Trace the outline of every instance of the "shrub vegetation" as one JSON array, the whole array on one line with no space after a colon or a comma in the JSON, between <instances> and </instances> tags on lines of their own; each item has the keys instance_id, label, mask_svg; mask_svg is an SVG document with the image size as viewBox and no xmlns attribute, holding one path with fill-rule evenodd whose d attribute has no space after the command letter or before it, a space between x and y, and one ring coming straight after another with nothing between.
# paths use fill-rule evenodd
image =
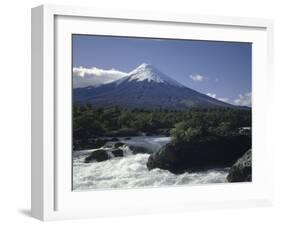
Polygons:
<instances>
[{"instance_id":1,"label":"shrub vegetation","mask_svg":"<svg viewBox=\"0 0 281 226\"><path fill-rule=\"evenodd\" d=\"M73 108L73 139L74 143L80 142L87 143L89 139L92 139L100 137L136 136L144 133L148 135L156 134L159 135L171 135L176 141L188 141L204 139L214 136L228 136L234 133L238 133L239 127L251 126L251 110L233 109L194 109L182 111L161 109L157 110L127 109L120 109L119 107L105 108L98 108L91 105L79 106L75 105Z\"/></svg>"}]
</instances>

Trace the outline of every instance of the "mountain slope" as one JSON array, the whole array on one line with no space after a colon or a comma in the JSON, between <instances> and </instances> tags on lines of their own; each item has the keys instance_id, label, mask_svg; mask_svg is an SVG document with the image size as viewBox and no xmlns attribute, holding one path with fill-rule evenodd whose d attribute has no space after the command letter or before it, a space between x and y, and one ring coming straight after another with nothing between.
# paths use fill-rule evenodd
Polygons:
<instances>
[{"instance_id":1,"label":"mountain slope","mask_svg":"<svg viewBox=\"0 0 281 226\"><path fill-rule=\"evenodd\" d=\"M73 92L73 102L79 104L85 104L89 103L97 106L104 107L118 106L126 108L158 109L160 108L165 109L185 109L197 107L200 108L216 108L220 107L236 108L236 106L231 105L205 95L184 86L166 75L151 65L143 64L131 72L125 77L110 83L95 87L76 88Z\"/></svg>"}]
</instances>

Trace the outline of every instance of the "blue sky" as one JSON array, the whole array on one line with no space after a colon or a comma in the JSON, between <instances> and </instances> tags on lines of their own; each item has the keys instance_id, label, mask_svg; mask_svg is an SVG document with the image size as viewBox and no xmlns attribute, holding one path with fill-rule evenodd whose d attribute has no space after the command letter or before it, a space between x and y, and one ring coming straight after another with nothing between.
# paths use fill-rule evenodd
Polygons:
<instances>
[{"instance_id":1,"label":"blue sky","mask_svg":"<svg viewBox=\"0 0 281 226\"><path fill-rule=\"evenodd\" d=\"M114 69L113 71L130 72L142 63L152 64L162 72L188 87L222 100L235 104L251 105L251 77L252 71L251 67L252 57L252 43L224 42L189 40L155 39L118 37L83 35L73 35L73 67L78 68L87 69L95 67L95 71L89 71L86 73L94 73L99 69L107 70Z\"/></svg>"}]
</instances>

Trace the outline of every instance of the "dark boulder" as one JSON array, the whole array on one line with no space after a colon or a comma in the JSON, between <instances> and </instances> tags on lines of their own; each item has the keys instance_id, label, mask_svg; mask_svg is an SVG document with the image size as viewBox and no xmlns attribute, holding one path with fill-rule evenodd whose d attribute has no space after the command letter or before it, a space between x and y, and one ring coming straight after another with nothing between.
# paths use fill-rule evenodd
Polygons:
<instances>
[{"instance_id":1,"label":"dark boulder","mask_svg":"<svg viewBox=\"0 0 281 226\"><path fill-rule=\"evenodd\" d=\"M236 162L231 168L227 177L227 180L230 182L248 182L252 181L252 152L250 148L241 158L239 158Z\"/></svg>"},{"instance_id":2,"label":"dark boulder","mask_svg":"<svg viewBox=\"0 0 281 226\"><path fill-rule=\"evenodd\" d=\"M85 163L89 163L95 161L99 162L107 160L111 157L110 156L107 152L107 150L101 149L94 151L87 157L86 157L84 161Z\"/></svg>"},{"instance_id":3,"label":"dark boulder","mask_svg":"<svg viewBox=\"0 0 281 226\"><path fill-rule=\"evenodd\" d=\"M100 149L92 152L89 156L85 158L84 162L86 163L95 162L93 161L100 162L105 161L114 157L123 157L124 155L123 150L122 150L118 148L113 148L111 149Z\"/></svg>"},{"instance_id":4,"label":"dark boulder","mask_svg":"<svg viewBox=\"0 0 281 226\"><path fill-rule=\"evenodd\" d=\"M115 156L113 157L123 157L124 155L123 150L119 149L115 149L110 152Z\"/></svg>"},{"instance_id":5,"label":"dark boulder","mask_svg":"<svg viewBox=\"0 0 281 226\"><path fill-rule=\"evenodd\" d=\"M241 135L236 135L234 136L228 136L210 137L203 140L194 141L190 142L181 142L173 140L173 141L164 146L158 151L151 154L148 160L147 165L149 170L156 168L166 169L173 173L182 173L188 171L198 171L212 168L223 167L229 167L233 165L235 161L247 151L251 146L251 141L250 137Z\"/></svg>"},{"instance_id":6,"label":"dark boulder","mask_svg":"<svg viewBox=\"0 0 281 226\"><path fill-rule=\"evenodd\" d=\"M108 140L114 142L119 141L119 139L115 137L112 138Z\"/></svg>"}]
</instances>

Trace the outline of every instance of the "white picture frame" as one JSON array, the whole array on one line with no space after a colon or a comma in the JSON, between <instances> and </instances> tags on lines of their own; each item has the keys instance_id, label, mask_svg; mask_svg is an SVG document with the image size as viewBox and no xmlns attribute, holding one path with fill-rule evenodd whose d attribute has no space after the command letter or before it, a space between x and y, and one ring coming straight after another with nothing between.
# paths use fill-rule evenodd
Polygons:
<instances>
[{"instance_id":1,"label":"white picture frame","mask_svg":"<svg viewBox=\"0 0 281 226\"><path fill-rule=\"evenodd\" d=\"M43 220L49 220L138 214L182 211L199 209L260 206L271 205L273 201L273 183L272 178L268 176L272 170L273 154L266 139L267 130L266 121L270 115L270 102L266 101L266 97L271 95L273 52L273 24L272 20L247 18L174 14L168 13L140 12L94 9L79 7L48 5L44 5L32 9L32 187L31 213L33 217ZM62 135L71 133L70 129L70 111L60 109L69 109L69 86L71 79L59 75L71 72L71 67L59 65L69 65L70 56L69 35L76 32L93 34L93 28L100 34L108 35L147 36L188 38L210 40L235 40L254 42L253 55L253 146L254 153L253 158L253 183L247 183L187 186L176 187L97 191L87 192L72 192L70 183L71 177L70 161L71 157L71 144L68 137ZM184 28L188 26L193 29L192 34L182 34L177 31L177 26ZM140 26L147 29L130 29L126 26ZM156 25L164 28L157 33L153 33ZM64 54L59 50L65 47Z\"/></svg>"}]
</instances>

